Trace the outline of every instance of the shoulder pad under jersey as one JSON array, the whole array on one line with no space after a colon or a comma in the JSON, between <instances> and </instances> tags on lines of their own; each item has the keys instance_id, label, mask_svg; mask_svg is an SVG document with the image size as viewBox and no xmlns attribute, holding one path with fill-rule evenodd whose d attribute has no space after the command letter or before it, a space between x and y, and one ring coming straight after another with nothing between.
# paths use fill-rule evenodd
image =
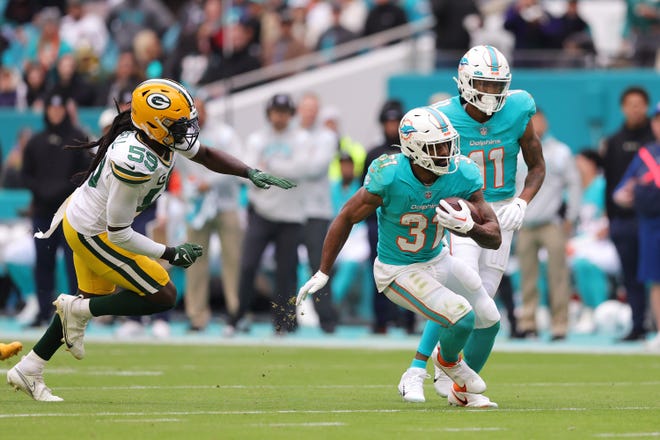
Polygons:
<instances>
[{"instance_id":1,"label":"shoulder pad under jersey","mask_svg":"<svg viewBox=\"0 0 660 440\"><path fill-rule=\"evenodd\" d=\"M154 153L137 139L134 132L125 132L118 136L108 149L106 156L109 161L110 168L114 176L125 183L134 184L139 184L149 181L153 172L158 167L158 159Z\"/></svg>"}]
</instances>

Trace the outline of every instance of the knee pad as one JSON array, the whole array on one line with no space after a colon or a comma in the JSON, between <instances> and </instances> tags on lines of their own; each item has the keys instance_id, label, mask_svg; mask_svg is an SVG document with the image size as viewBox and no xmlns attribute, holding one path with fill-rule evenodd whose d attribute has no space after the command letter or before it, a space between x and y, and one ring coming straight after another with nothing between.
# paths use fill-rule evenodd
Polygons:
<instances>
[{"instance_id":1,"label":"knee pad","mask_svg":"<svg viewBox=\"0 0 660 440\"><path fill-rule=\"evenodd\" d=\"M476 291L482 287L482 283L478 273L468 265L462 261L456 258L452 258L451 273L468 291Z\"/></svg>"},{"instance_id":2,"label":"knee pad","mask_svg":"<svg viewBox=\"0 0 660 440\"><path fill-rule=\"evenodd\" d=\"M475 328L488 328L494 325L500 321L500 313L493 299L491 298L485 293L479 297L473 305L473 307L475 314Z\"/></svg>"}]
</instances>

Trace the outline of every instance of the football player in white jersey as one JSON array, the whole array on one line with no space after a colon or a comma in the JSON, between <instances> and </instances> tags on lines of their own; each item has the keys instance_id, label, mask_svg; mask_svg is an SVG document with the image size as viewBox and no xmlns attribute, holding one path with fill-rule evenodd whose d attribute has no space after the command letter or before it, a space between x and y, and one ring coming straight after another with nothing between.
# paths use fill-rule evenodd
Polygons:
<instances>
[{"instance_id":1,"label":"football player in white jersey","mask_svg":"<svg viewBox=\"0 0 660 440\"><path fill-rule=\"evenodd\" d=\"M94 316L112 315L129 316L147 315L168 310L176 304L177 292L166 271L156 260L163 259L175 266L187 268L203 253L202 247L191 242L172 247L156 242L132 229L133 218L157 199L164 190L175 163L176 153L203 165L213 171L247 178L260 188L268 188L272 185L285 189L294 187L295 183L252 168L233 156L199 144L197 112L191 96L182 85L167 79L152 79L139 84L133 92L130 109L121 112L115 118L109 131L98 140L78 147L83 148L99 147L95 157L81 184L56 213L49 231L41 236L46 236L62 222L67 242L74 252L74 261L79 289L75 295L61 294L54 302L57 312L44 334L29 353L7 373L7 384L39 401L62 401L43 382L43 368L62 344L78 360L85 355L83 340L87 322Z\"/></svg>"}]
</instances>

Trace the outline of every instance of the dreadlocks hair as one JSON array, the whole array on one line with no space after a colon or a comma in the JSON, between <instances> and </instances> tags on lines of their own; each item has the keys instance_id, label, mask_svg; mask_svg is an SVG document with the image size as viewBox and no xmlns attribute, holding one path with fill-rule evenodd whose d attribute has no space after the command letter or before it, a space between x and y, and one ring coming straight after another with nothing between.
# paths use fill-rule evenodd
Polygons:
<instances>
[{"instance_id":1,"label":"dreadlocks hair","mask_svg":"<svg viewBox=\"0 0 660 440\"><path fill-rule=\"evenodd\" d=\"M136 130L131 121L130 108L116 115L113 121L108 132L97 140L79 145L65 147L73 149L91 149L98 146L98 149L91 163L89 168L85 171L75 174L73 177L79 186L86 181L89 176L93 173L106 154L108 148L119 134L120 135L122 132Z\"/></svg>"}]
</instances>

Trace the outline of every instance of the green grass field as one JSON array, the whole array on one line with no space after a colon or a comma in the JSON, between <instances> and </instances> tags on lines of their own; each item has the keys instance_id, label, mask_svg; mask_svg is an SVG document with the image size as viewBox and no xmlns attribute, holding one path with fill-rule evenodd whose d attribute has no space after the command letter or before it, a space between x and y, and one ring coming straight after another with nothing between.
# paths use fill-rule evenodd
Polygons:
<instances>
[{"instance_id":1,"label":"green grass field","mask_svg":"<svg viewBox=\"0 0 660 440\"><path fill-rule=\"evenodd\" d=\"M61 403L38 403L6 386L0 389L0 438L5 439L287 439L379 439L428 438L428 434L443 438L534 439L660 437L660 357L637 355L591 355L494 353L483 375L489 387L486 394L501 406L496 410L473 410L451 407L434 393L431 381L426 382L426 404L409 404L402 401L395 389L401 373L408 364L412 352L397 350L322 349L278 347L188 346L88 344L86 360L77 362L66 352L58 352L51 362L44 378L55 394L66 399ZM4 371L16 362L15 358L0 364Z\"/></svg>"}]
</instances>

